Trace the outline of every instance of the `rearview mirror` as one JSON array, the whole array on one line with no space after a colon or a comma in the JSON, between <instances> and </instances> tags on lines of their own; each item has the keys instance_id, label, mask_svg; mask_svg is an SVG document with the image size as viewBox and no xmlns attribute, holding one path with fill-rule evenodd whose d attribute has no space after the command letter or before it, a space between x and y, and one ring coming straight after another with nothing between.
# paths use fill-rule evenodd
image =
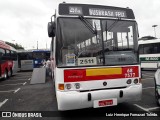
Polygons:
<instances>
[{"instance_id":1,"label":"rearview mirror","mask_svg":"<svg viewBox=\"0 0 160 120\"><path fill-rule=\"evenodd\" d=\"M51 37L55 37L55 31L56 27L55 26L55 22L48 22L48 36Z\"/></svg>"}]
</instances>

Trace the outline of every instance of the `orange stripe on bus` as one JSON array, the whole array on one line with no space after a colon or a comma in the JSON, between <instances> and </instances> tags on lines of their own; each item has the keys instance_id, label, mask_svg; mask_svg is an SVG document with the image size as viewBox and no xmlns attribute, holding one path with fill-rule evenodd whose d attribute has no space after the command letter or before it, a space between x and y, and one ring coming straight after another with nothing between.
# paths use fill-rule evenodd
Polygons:
<instances>
[{"instance_id":1,"label":"orange stripe on bus","mask_svg":"<svg viewBox=\"0 0 160 120\"><path fill-rule=\"evenodd\" d=\"M96 69L86 69L86 76L94 76L107 75L118 75L122 74L122 68L100 68Z\"/></svg>"}]
</instances>

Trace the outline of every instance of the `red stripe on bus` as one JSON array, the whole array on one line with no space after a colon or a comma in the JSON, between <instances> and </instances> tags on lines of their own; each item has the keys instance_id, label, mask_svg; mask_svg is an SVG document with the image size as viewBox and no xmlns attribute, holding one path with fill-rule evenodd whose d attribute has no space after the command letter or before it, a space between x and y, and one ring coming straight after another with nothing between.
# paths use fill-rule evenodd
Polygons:
<instances>
[{"instance_id":1,"label":"red stripe on bus","mask_svg":"<svg viewBox=\"0 0 160 120\"><path fill-rule=\"evenodd\" d=\"M86 81L101 80L109 80L113 79L112 80L120 78L120 79L123 78L132 78L139 77L139 67L137 66L131 66L127 67L122 67L122 74L105 75L90 76L86 76L86 69L80 69L68 70L64 70L64 82L75 82Z\"/></svg>"}]
</instances>

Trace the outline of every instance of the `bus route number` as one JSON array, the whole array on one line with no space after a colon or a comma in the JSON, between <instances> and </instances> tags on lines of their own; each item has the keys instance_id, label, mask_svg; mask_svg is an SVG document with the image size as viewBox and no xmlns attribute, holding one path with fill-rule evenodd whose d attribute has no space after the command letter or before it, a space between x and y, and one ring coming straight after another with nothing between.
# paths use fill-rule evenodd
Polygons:
<instances>
[{"instance_id":1,"label":"bus route number","mask_svg":"<svg viewBox=\"0 0 160 120\"><path fill-rule=\"evenodd\" d=\"M131 68L127 70L127 73L125 73L125 78L131 78L135 77L135 73L134 73L132 68Z\"/></svg>"},{"instance_id":2,"label":"bus route number","mask_svg":"<svg viewBox=\"0 0 160 120\"><path fill-rule=\"evenodd\" d=\"M87 58L78 58L78 65L96 65L97 64L96 59L96 57L89 57Z\"/></svg>"}]
</instances>

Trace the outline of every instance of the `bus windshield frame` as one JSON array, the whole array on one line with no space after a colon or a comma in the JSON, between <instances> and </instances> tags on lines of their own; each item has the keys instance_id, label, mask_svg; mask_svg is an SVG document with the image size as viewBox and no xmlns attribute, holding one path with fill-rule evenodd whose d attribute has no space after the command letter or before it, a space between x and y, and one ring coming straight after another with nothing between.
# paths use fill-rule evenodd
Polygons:
<instances>
[{"instance_id":1,"label":"bus windshield frame","mask_svg":"<svg viewBox=\"0 0 160 120\"><path fill-rule=\"evenodd\" d=\"M138 47L138 33L137 24L135 20L122 20L118 18L116 19L98 18L86 17L83 18L92 25L94 31L95 30L96 30L96 34L92 32L91 31L84 23L79 17L58 17L57 20L57 28L56 57L56 61L57 67L78 67L105 66L128 65L139 64ZM79 64L82 63L83 61L83 64ZM125 62L128 61L130 62Z\"/></svg>"}]
</instances>

